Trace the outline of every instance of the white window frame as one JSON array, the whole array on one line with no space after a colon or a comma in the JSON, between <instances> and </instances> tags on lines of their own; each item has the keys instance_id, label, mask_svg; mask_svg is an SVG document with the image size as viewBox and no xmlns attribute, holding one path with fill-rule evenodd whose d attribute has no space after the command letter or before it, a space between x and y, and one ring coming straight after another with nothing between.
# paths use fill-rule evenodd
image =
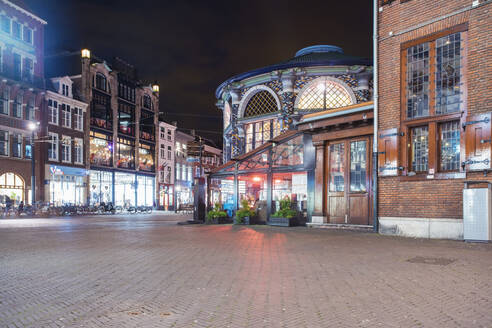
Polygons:
<instances>
[{"instance_id":1,"label":"white window frame","mask_svg":"<svg viewBox=\"0 0 492 328\"><path fill-rule=\"evenodd\" d=\"M62 135L61 144L61 159L63 163L71 163L71 147L72 140L70 136L68 136Z\"/></svg>"},{"instance_id":2,"label":"white window frame","mask_svg":"<svg viewBox=\"0 0 492 328\"><path fill-rule=\"evenodd\" d=\"M21 37L23 41L31 45L35 44L34 43L34 30L27 26L23 25L23 27L21 33L22 33ZM30 31L31 39L32 40L28 41L25 39L24 38L24 30L26 29Z\"/></svg>"},{"instance_id":3,"label":"white window frame","mask_svg":"<svg viewBox=\"0 0 492 328\"><path fill-rule=\"evenodd\" d=\"M11 33L12 37L19 40L23 40L23 26L19 21L15 20L11 20ZM19 35L17 38L14 34L14 28L13 30L14 24L18 24L19 26Z\"/></svg>"},{"instance_id":4,"label":"white window frame","mask_svg":"<svg viewBox=\"0 0 492 328\"><path fill-rule=\"evenodd\" d=\"M74 138L74 163L77 164L83 164L83 139L81 138Z\"/></svg>"},{"instance_id":5,"label":"white window frame","mask_svg":"<svg viewBox=\"0 0 492 328\"><path fill-rule=\"evenodd\" d=\"M49 99L48 102L48 123L54 125L58 125L59 123L59 118L58 101L51 99ZM51 100L52 104L50 107L49 103ZM56 105L56 106L53 105L57 104ZM52 119L54 118L55 120Z\"/></svg>"},{"instance_id":6,"label":"white window frame","mask_svg":"<svg viewBox=\"0 0 492 328\"><path fill-rule=\"evenodd\" d=\"M66 104L62 104L61 109L61 115L63 115L63 117L61 126L68 128L70 128L72 127L71 123L71 106ZM65 105L65 110L63 110L63 105Z\"/></svg>"},{"instance_id":7,"label":"white window frame","mask_svg":"<svg viewBox=\"0 0 492 328\"><path fill-rule=\"evenodd\" d=\"M15 107L12 114L16 113L16 109L19 114L20 112L20 116L11 115L14 116L12 117L23 119L24 117L23 112L23 108L24 94L20 91L18 91L17 95L16 95L14 103L14 107ZM21 97L21 101L19 104L19 97Z\"/></svg>"},{"instance_id":8,"label":"white window frame","mask_svg":"<svg viewBox=\"0 0 492 328\"><path fill-rule=\"evenodd\" d=\"M12 34L12 18L11 18L6 15L0 15L0 19L6 18L7 19L10 21L10 28L9 32L6 32L2 30L4 29L1 29L1 25L0 26L0 31L2 31L4 33L6 33L10 35ZM1 22L0 23L1 24Z\"/></svg>"},{"instance_id":9,"label":"white window frame","mask_svg":"<svg viewBox=\"0 0 492 328\"><path fill-rule=\"evenodd\" d=\"M49 136L49 143L50 143L48 151L48 159L51 161L58 161L58 154L59 150L58 143L59 138L58 133L49 132L48 134ZM50 157L50 149L55 150L51 153L55 155Z\"/></svg>"},{"instance_id":10,"label":"white window frame","mask_svg":"<svg viewBox=\"0 0 492 328\"><path fill-rule=\"evenodd\" d=\"M83 112L82 108L74 107L72 107L72 109L74 113L74 129L81 131L83 131Z\"/></svg>"}]
</instances>

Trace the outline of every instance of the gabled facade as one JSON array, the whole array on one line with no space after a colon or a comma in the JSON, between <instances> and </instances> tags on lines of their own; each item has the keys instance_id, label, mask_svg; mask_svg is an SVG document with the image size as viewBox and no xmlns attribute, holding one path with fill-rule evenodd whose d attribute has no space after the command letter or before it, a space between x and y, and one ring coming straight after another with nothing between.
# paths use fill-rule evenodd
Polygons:
<instances>
[{"instance_id":1,"label":"gabled facade","mask_svg":"<svg viewBox=\"0 0 492 328\"><path fill-rule=\"evenodd\" d=\"M175 135L177 127L175 125L160 121L159 123L158 140L158 167L157 171L158 189L159 196L158 199L158 207L165 210L174 210L174 196L175 174Z\"/></svg>"},{"instance_id":2,"label":"gabled facade","mask_svg":"<svg viewBox=\"0 0 492 328\"><path fill-rule=\"evenodd\" d=\"M63 204L73 204L80 205L86 203L88 192L87 188L88 182L88 163L86 155L87 142L85 124L88 118L88 104L77 99L79 90L74 90L73 81L69 76L50 78L47 83L48 87L45 95L46 111L41 120L42 130L40 134L45 141L39 145L41 151L40 160L44 163L44 169L41 177L45 183L42 185L44 201L59 206Z\"/></svg>"}]
</instances>

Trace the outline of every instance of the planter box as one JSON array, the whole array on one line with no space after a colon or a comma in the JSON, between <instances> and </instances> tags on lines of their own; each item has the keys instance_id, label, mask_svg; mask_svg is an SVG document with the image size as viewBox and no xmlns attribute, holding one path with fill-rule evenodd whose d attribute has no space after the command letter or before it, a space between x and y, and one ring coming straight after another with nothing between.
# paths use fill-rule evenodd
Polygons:
<instances>
[{"instance_id":1,"label":"planter box","mask_svg":"<svg viewBox=\"0 0 492 328\"><path fill-rule=\"evenodd\" d=\"M240 223L235 223L238 221L234 220L235 225L236 224L249 225L250 223L250 219L249 217L245 217L241 220L244 222Z\"/></svg>"},{"instance_id":2,"label":"planter box","mask_svg":"<svg viewBox=\"0 0 492 328\"><path fill-rule=\"evenodd\" d=\"M269 221L267 223L268 225L275 226L284 226L286 227L293 226L297 225L297 218L288 218L274 217L270 217Z\"/></svg>"}]
</instances>

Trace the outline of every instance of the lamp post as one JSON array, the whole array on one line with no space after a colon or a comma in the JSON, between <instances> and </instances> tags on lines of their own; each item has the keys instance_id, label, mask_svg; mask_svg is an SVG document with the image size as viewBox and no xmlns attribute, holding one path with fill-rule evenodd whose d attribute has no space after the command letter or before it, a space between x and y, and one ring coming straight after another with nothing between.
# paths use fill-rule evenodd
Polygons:
<instances>
[{"instance_id":1,"label":"lamp post","mask_svg":"<svg viewBox=\"0 0 492 328\"><path fill-rule=\"evenodd\" d=\"M35 150L35 145L34 141L35 137L35 133L40 123L38 122L30 122L27 129L31 130L32 134L31 139L31 187L32 198L31 201L31 205L34 206L35 202Z\"/></svg>"}]
</instances>

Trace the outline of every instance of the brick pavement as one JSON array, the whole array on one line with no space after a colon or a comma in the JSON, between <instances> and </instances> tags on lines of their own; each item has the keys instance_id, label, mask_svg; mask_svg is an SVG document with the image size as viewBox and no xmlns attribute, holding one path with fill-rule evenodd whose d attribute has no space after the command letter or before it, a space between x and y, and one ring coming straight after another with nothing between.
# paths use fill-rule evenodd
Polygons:
<instances>
[{"instance_id":1,"label":"brick pavement","mask_svg":"<svg viewBox=\"0 0 492 328\"><path fill-rule=\"evenodd\" d=\"M286 327L492 327L492 245L470 244L453 241L419 240L380 236L375 234L298 228L218 226L179 226L175 223L183 216L137 216L18 221L0 221L0 327Z\"/></svg>"}]
</instances>

